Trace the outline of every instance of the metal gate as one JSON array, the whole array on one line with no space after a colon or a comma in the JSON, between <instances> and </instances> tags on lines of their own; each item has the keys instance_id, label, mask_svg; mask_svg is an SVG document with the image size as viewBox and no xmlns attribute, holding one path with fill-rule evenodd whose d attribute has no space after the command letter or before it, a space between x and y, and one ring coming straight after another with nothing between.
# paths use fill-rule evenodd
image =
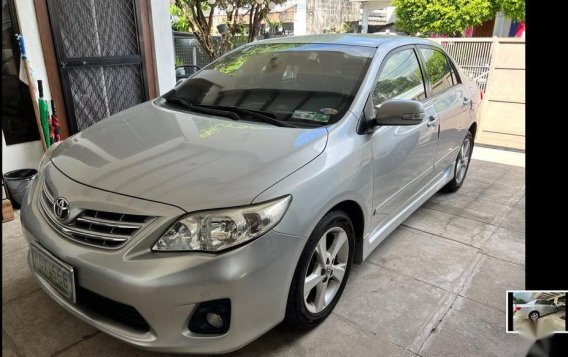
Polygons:
<instances>
[{"instance_id":1,"label":"metal gate","mask_svg":"<svg viewBox=\"0 0 568 357\"><path fill-rule=\"evenodd\" d=\"M68 120L71 133L76 133L113 114L143 102L149 98L142 51L142 32L139 27L137 0L48 0L48 10L58 63Z\"/></svg>"},{"instance_id":2,"label":"metal gate","mask_svg":"<svg viewBox=\"0 0 568 357\"><path fill-rule=\"evenodd\" d=\"M491 63L493 51L493 38L438 38L437 40L464 71L469 77L473 79L484 92L487 90L487 81Z\"/></svg>"}]
</instances>

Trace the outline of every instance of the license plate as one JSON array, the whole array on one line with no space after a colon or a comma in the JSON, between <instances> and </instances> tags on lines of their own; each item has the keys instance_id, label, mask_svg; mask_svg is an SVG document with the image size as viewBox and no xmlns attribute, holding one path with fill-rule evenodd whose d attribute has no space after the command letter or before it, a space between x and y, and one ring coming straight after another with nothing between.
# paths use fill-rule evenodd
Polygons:
<instances>
[{"instance_id":1,"label":"license plate","mask_svg":"<svg viewBox=\"0 0 568 357\"><path fill-rule=\"evenodd\" d=\"M74 271L73 267L63 262L32 241L30 245L32 264L33 269L40 275L54 288L67 299L74 303L76 302L75 289L75 284Z\"/></svg>"}]
</instances>

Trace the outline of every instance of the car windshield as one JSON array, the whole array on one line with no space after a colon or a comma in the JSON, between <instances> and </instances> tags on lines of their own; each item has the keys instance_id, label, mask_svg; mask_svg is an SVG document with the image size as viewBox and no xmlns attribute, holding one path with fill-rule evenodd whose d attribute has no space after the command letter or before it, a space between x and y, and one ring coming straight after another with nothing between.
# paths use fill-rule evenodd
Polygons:
<instances>
[{"instance_id":1,"label":"car windshield","mask_svg":"<svg viewBox=\"0 0 568 357\"><path fill-rule=\"evenodd\" d=\"M164 95L167 102L173 104L183 102L188 108L190 105L229 110L237 108L246 109L267 115L279 121L299 126L320 126L334 123L341 119L350 106L365 75L376 48L328 44L304 44L282 43L280 44L263 44L243 46L205 67L200 71ZM254 117L241 114L242 120L255 120Z\"/></svg>"}]
</instances>

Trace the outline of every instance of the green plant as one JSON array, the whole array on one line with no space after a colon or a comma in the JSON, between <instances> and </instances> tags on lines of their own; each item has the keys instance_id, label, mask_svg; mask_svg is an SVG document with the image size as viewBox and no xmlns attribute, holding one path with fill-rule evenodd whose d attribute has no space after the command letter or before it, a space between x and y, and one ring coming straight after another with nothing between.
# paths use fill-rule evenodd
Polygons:
<instances>
[{"instance_id":1,"label":"green plant","mask_svg":"<svg viewBox=\"0 0 568 357\"><path fill-rule=\"evenodd\" d=\"M492 0L394 0L392 5L396 7L397 27L412 34L421 33L421 34L440 33L456 37L461 35L466 28L480 24L495 17L496 7Z\"/></svg>"},{"instance_id":2,"label":"green plant","mask_svg":"<svg viewBox=\"0 0 568 357\"><path fill-rule=\"evenodd\" d=\"M184 61L179 57L176 56L175 59L175 64L176 68L177 66L181 66L184 65Z\"/></svg>"},{"instance_id":3,"label":"green plant","mask_svg":"<svg viewBox=\"0 0 568 357\"><path fill-rule=\"evenodd\" d=\"M461 36L466 28L478 25L494 18L497 12L502 11L507 16L516 21L523 21L525 17L525 0L394 0L392 5L396 6L397 28L412 34L418 33L425 35L432 33L444 34L455 37Z\"/></svg>"},{"instance_id":4,"label":"green plant","mask_svg":"<svg viewBox=\"0 0 568 357\"><path fill-rule=\"evenodd\" d=\"M251 42L255 40L259 33L261 23L266 19L272 5L284 4L285 0L263 0L260 4L255 0L216 0L213 4L209 4L206 0L175 0L175 6L179 11L177 16L185 18L189 28L211 59L215 60L235 45L234 37L241 35L244 32L243 27L247 29L246 42ZM221 39L218 43L214 42L212 36L213 16L217 8L225 10L226 15L228 30L221 35Z\"/></svg>"},{"instance_id":5,"label":"green plant","mask_svg":"<svg viewBox=\"0 0 568 357\"><path fill-rule=\"evenodd\" d=\"M181 9L175 5L171 5L170 7L170 11L172 30L177 31L186 32L190 31L189 22L187 18L183 16Z\"/></svg>"},{"instance_id":6,"label":"green plant","mask_svg":"<svg viewBox=\"0 0 568 357\"><path fill-rule=\"evenodd\" d=\"M498 10L502 11L506 16L517 22L524 21L526 12L525 7L525 0L493 0Z\"/></svg>"}]
</instances>

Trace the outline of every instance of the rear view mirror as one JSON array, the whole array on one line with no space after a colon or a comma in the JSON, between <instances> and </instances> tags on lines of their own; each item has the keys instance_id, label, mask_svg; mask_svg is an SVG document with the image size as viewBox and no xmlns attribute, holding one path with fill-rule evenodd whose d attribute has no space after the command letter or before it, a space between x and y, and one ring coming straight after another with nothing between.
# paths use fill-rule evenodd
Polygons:
<instances>
[{"instance_id":1,"label":"rear view mirror","mask_svg":"<svg viewBox=\"0 0 568 357\"><path fill-rule=\"evenodd\" d=\"M406 125L416 125L421 123L425 116L423 104L415 100L403 99L392 99L386 101L376 108L376 112L375 123L378 125L395 125L399 126Z\"/></svg>"}]
</instances>

